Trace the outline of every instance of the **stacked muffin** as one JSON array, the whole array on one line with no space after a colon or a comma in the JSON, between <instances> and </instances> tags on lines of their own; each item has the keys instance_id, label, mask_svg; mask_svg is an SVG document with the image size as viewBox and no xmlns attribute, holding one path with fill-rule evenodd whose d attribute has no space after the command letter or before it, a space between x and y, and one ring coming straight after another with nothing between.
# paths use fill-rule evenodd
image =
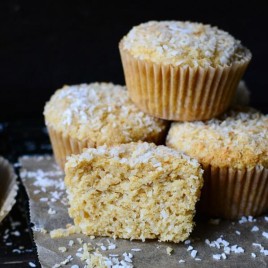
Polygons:
<instances>
[{"instance_id":1,"label":"stacked muffin","mask_svg":"<svg viewBox=\"0 0 268 268\"><path fill-rule=\"evenodd\" d=\"M241 101L235 94L239 82L251 58L251 53L237 40L227 33L214 27L197 23L169 21L157 22L153 21L134 27L121 41L119 45L127 84L132 100L143 110L157 117L181 122L172 123L166 142L167 146L181 151L198 160L203 165L205 182L200 204L200 211L211 216L233 219L246 215L259 215L268 209L268 172L267 167L268 151L267 147L268 137L268 117L250 109L236 107ZM232 109L227 114L221 115L232 105ZM217 120L211 118L220 116ZM191 123L181 121L196 121Z\"/></svg>"},{"instance_id":2,"label":"stacked muffin","mask_svg":"<svg viewBox=\"0 0 268 268\"><path fill-rule=\"evenodd\" d=\"M105 83L95 83L87 85L67 86L57 91L46 105L44 113L56 160L63 167L65 163L66 181L70 202L70 215L86 234L101 235L135 239L158 238L162 241L181 241L187 238L193 227L193 216L203 183L201 166L198 162L184 154L197 159L202 165L205 171L205 184L201 203L202 211L207 214L229 218L239 217L241 213L257 215L265 210L267 201L266 181L268 181L266 147L261 145L264 140L267 144L267 117L256 112L248 111L232 111L218 119L211 119L226 112L233 103L239 82L251 58L251 53L237 40L227 33L215 27L198 23L169 21L145 23L133 28L120 42L119 46L126 80L127 88ZM167 120L180 121L172 124L167 137L167 145L173 149L162 146L157 146L150 143L163 144L170 124ZM130 216L124 219L126 212ZM195 120L210 120L203 122ZM252 186L255 190L249 191Z\"/></svg>"},{"instance_id":3,"label":"stacked muffin","mask_svg":"<svg viewBox=\"0 0 268 268\"><path fill-rule=\"evenodd\" d=\"M157 117L169 120L191 121L209 119L222 113L229 107L239 82L251 58L251 54L248 49L242 46L240 42L227 33L215 27L198 23L169 21L158 22L152 21L133 28L121 41L119 45L125 74L126 82L132 100L144 111Z\"/></svg>"}]
</instances>

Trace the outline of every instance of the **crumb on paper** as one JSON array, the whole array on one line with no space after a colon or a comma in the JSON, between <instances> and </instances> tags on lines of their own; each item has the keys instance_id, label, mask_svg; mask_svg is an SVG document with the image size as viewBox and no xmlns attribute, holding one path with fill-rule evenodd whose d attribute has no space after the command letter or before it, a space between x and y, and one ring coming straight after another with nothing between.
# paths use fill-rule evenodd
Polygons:
<instances>
[{"instance_id":1,"label":"crumb on paper","mask_svg":"<svg viewBox=\"0 0 268 268\"><path fill-rule=\"evenodd\" d=\"M173 248L169 247L168 248L167 246L166 251L169 256L172 254L173 250Z\"/></svg>"},{"instance_id":2,"label":"crumb on paper","mask_svg":"<svg viewBox=\"0 0 268 268\"><path fill-rule=\"evenodd\" d=\"M58 250L63 253L67 251L67 248L65 247L59 247Z\"/></svg>"},{"instance_id":3,"label":"crumb on paper","mask_svg":"<svg viewBox=\"0 0 268 268\"><path fill-rule=\"evenodd\" d=\"M66 259L61 262L56 264L51 267L53 268L57 268L62 267L69 263L73 260L73 258L70 254Z\"/></svg>"},{"instance_id":4,"label":"crumb on paper","mask_svg":"<svg viewBox=\"0 0 268 268\"><path fill-rule=\"evenodd\" d=\"M50 237L54 239L54 238L58 238L67 237L73 234L79 234L81 233L81 229L79 227L72 225L67 225L69 226L65 229L61 228L50 231Z\"/></svg>"},{"instance_id":5,"label":"crumb on paper","mask_svg":"<svg viewBox=\"0 0 268 268\"><path fill-rule=\"evenodd\" d=\"M45 234L48 232L47 230L41 227L34 226L33 225L32 230L38 232Z\"/></svg>"},{"instance_id":6,"label":"crumb on paper","mask_svg":"<svg viewBox=\"0 0 268 268\"><path fill-rule=\"evenodd\" d=\"M56 210L55 210L51 208L49 208L48 213L48 214L52 215L56 214Z\"/></svg>"}]
</instances>

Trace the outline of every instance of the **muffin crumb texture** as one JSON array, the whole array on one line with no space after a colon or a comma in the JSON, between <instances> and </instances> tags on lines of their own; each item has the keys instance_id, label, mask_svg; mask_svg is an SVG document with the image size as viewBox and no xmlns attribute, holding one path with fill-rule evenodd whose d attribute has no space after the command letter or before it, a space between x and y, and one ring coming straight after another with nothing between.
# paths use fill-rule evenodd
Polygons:
<instances>
[{"instance_id":1,"label":"muffin crumb texture","mask_svg":"<svg viewBox=\"0 0 268 268\"><path fill-rule=\"evenodd\" d=\"M235 61L240 61L246 56L250 56L250 52L246 48L242 46L240 41L236 39L228 33L215 27L199 23L175 21L152 21L138 25L133 28L123 39L123 48L129 51L133 56L142 60L149 60L156 63L167 64L171 64L175 66L206 67L210 67L230 65Z\"/></svg>"},{"instance_id":2,"label":"muffin crumb texture","mask_svg":"<svg viewBox=\"0 0 268 268\"><path fill-rule=\"evenodd\" d=\"M65 180L70 205L69 214L74 219L74 223L81 228L82 232L88 235L116 237L130 239L158 239L162 241L170 241L179 242L185 240L193 229L193 219L195 212L195 205L199 198L202 185L203 185L202 170L199 163L194 159L167 147L141 142L111 147L102 146L97 148L86 149L81 155L74 155L68 158L65 168L66 175Z\"/></svg>"},{"instance_id":3,"label":"muffin crumb texture","mask_svg":"<svg viewBox=\"0 0 268 268\"><path fill-rule=\"evenodd\" d=\"M252 168L256 166L261 166L268 169L268 115L264 115L253 109L252 108L237 108L224 115L218 119L213 119L205 122L197 121L198 122L173 123L167 137L167 145L175 149L180 150L199 160L199 162L205 165L211 165L215 167L245 168Z\"/></svg>"},{"instance_id":4,"label":"muffin crumb texture","mask_svg":"<svg viewBox=\"0 0 268 268\"><path fill-rule=\"evenodd\" d=\"M47 126L51 127L67 136L77 139L81 141L90 140L90 144L97 146L106 144L110 145L130 142L139 140L158 143L164 136L168 123L163 120L152 117L139 110L132 102L129 98L126 88L122 86L114 85L111 83L93 83L91 84L85 84L70 86L65 86L54 94L46 105L44 113Z\"/></svg>"}]
</instances>

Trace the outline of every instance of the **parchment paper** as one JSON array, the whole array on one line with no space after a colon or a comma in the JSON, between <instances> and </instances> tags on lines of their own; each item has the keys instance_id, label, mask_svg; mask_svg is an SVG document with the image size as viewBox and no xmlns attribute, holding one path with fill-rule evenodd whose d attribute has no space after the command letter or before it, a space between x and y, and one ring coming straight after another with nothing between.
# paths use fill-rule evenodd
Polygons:
<instances>
[{"instance_id":1,"label":"parchment paper","mask_svg":"<svg viewBox=\"0 0 268 268\"><path fill-rule=\"evenodd\" d=\"M18 189L17 181L16 179L17 177L12 166L11 166L7 160L2 157L0 157L0 222L3 220L12 208L16 201L16 197Z\"/></svg>"},{"instance_id":2,"label":"parchment paper","mask_svg":"<svg viewBox=\"0 0 268 268\"><path fill-rule=\"evenodd\" d=\"M144 268L153 267L157 268L164 267L168 268L179 267L263 267L268 267L268 250L268 232L268 217L260 217L255 220L251 218L244 219L239 222L221 221L210 221L206 220L198 221L189 241L185 243L176 244L172 243L160 243L154 240L145 242L124 240L120 239L114 240L109 238L110 242L116 244L116 249L103 251L100 247L101 242L105 247L109 244L106 237L91 239L81 234L77 234L64 238L60 238L54 239L50 238L49 231L59 228L64 228L66 224L72 223L67 211L67 201L65 193L63 180L64 176L55 163L53 158L49 156L29 157L25 156L20 159L20 163L22 164L21 177L28 193L30 201L30 210L31 220L34 225L33 230L35 240L37 247L40 262L43 267L50 267L65 260L69 255L73 258L65 267L70 267L76 264L80 267L84 267L85 265L76 254L81 245L76 239L80 238L85 242L89 242L98 247L101 254L107 256L110 254L118 254L119 260L124 259L123 252L130 253L134 255L132 259L134 267ZM226 259L216 260L212 256L225 252L222 243L219 248L207 244L218 239L222 239L231 243L227 246L234 249L241 247L245 253L234 253L226 254ZM171 247L174 251L170 256L167 253L167 247ZM59 247L66 247L67 251L63 253L59 251ZM67 246L70 240L74 241L74 246ZM131 249L142 249L138 252ZM253 253L257 254L255 258L251 255ZM44 233L44 228L49 233ZM196 256L194 251L192 250L197 250ZM206 238L210 241L206 243ZM251 231L255 225L254 231Z\"/></svg>"}]
</instances>

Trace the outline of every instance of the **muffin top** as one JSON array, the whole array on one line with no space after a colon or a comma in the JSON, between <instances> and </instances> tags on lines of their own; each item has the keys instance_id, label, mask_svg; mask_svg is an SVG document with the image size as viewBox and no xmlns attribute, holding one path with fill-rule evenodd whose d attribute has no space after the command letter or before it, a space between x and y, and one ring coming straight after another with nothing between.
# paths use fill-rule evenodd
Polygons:
<instances>
[{"instance_id":1,"label":"muffin top","mask_svg":"<svg viewBox=\"0 0 268 268\"><path fill-rule=\"evenodd\" d=\"M182 151L199 160L202 164L220 167L245 168L243 167L251 168L259 165L268 168L268 115L264 115L250 108L238 108L224 115L219 119L214 119L204 122L191 122L181 123L177 122L172 124L166 142L168 146Z\"/></svg>"},{"instance_id":2,"label":"muffin top","mask_svg":"<svg viewBox=\"0 0 268 268\"><path fill-rule=\"evenodd\" d=\"M107 147L106 145L95 148L91 148L85 149L82 154L74 155L67 157L66 169L71 168L79 168L85 164L94 161L98 161L99 164L102 159L113 160L118 163L126 165L132 168L139 166L150 165L156 170L160 171L165 170L169 165L169 168L173 169L179 165L189 175L197 176L202 177L203 169L202 171L201 166L196 159L191 158L183 153L167 147L165 146L157 146L153 143L141 142L130 142L132 143L116 145L111 147Z\"/></svg>"},{"instance_id":3,"label":"muffin top","mask_svg":"<svg viewBox=\"0 0 268 268\"><path fill-rule=\"evenodd\" d=\"M175 66L206 67L210 67L230 65L234 62L243 60L247 57L250 57L250 52L240 44L242 43L226 32L215 27L199 23L175 21L151 21L139 25L133 28L122 40L122 47L131 53L135 57L142 60L149 60L155 63L170 64Z\"/></svg>"},{"instance_id":4,"label":"muffin top","mask_svg":"<svg viewBox=\"0 0 268 268\"><path fill-rule=\"evenodd\" d=\"M65 86L61 89L57 90L50 100L46 104L44 112L46 125L53 127L56 130L80 140L90 140L94 142L96 146L106 144L126 143L126 142L142 140L151 141L164 132L168 124L166 121L149 116L138 109L129 98L125 87L108 83L93 83L91 84L85 84L70 86Z\"/></svg>"}]
</instances>

